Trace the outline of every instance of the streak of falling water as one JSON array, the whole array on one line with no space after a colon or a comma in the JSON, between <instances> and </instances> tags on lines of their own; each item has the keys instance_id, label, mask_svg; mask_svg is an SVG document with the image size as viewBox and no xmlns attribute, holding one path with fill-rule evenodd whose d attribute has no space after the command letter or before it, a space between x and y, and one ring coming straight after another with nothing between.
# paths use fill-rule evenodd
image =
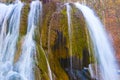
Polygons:
<instances>
[{"instance_id":1,"label":"streak of falling water","mask_svg":"<svg viewBox=\"0 0 120 80\"><path fill-rule=\"evenodd\" d=\"M70 67L72 73L72 30L70 29L72 29L71 16L71 5L70 7L69 3L66 3L67 12L68 24L68 29L69 41L69 46L70 58L71 56L70 61Z\"/></svg>"},{"instance_id":2,"label":"streak of falling water","mask_svg":"<svg viewBox=\"0 0 120 80\"><path fill-rule=\"evenodd\" d=\"M48 69L48 72L50 80L53 80L52 75L52 73L49 62L45 53L45 52L41 46L41 49L44 54L46 61Z\"/></svg>"},{"instance_id":3,"label":"streak of falling water","mask_svg":"<svg viewBox=\"0 0 120 80\"><path fill-rule=\"evenodd\" d=\"M94 48L96 58L98 59L99 64L98 64L100 68L100 71L102 79L98 79L101 80L119 80L118 76L117 75L117 71L118 67L116 62L115 62L116 60L114 55L114 51L112 46L108 38L108 36L106 32L103 27L104 27L102 23L101 23L99 19L95 14L89 7L82 5L78 3L75 3L75 6L80 10L81 10L85 18L86 22L89 25L87 26L90 33L90 36L92 40Z\"/></svg>"},{"instance_id":4,"label":"streak of falling water","mask_svg":"<svg viewBox=\"0 0 120 80\"><path fill-rule=\"evenodd\" d=\"M33 39L34 35L34 31L38 25L39 23L39 19L42 12L41 9L42 11L42 3L38 0L34 1L33 0L30 6L30 10L28 18L28 24L27 33L24 40L22 47L22 52L19 60L16 65L16 71L21 75L22 75L25 80L34 80L34 76L33 69L34 65L33 58L36 52L36 47L35 43Z\"/></svg>"},{"instance_id":5,"label":"streak of falling water","mask_svg":"<svg viewBox=\"0 0 120 80\"><path fill-rule=\"evenodd\" d=\"M12 13L13 9L14 6L12 5L7 6L5 5L3 6L3 4L2 5L0 4L1 7L1 13L0 13L0 17L1 17L0 21L1 21L0 25L2 26L0 27L1 30L0 30L0 56L4 55L2 54L2 49L3 49L3 41L5 41L3 40L6 37L6 29L8 24L7 24L8 19L11 16L11 13ZM5 8L4 10L2 10L3 8ZM2 58L0 58L0 62ZM6 11L4 11L6 9ZM4 12L2 13L2 11ZM7 9L6 8L7 8Z\"/></svg>"},{"instance_id":6,"label":"streak of falling water","mask_svg":"<svg viewBox=\"0 0 120 80\"><path fill-rule=\"evenodd\" d=\"M0 29L2 25L2 23L3 21L7 10L8 6L2 3L0 3Z\"/></svg>"},{"instance_id":7,"label":"streak of falling water","mask_svg":"<svg viewBox=\"0 0 120 80\"><path fill-rule=\"evenodd\" d=\"M7 77L11 75L9 73L13 71L13 64L14 56L16 49L16 44L18 39L19 33L20 18L21 12L23 5L23 3L19 2L18 3L9 5L7 6L3 4L1 5L1 2L0 4L1 8L0 13L2 17L0 21L1 21L0 26L1 24L0 39L0 80L9 80L9 77ZM1 11L2 9L3 13Z\"/></svg>"},{"instance_id":8,"label":"streak of falling water","mask_svg":"<svg viewBox=\"0 0 120 80\"><path fill-rule=\"evenodd\" d=\"M53 80L52 76L52 72L48 61L47 57L45 56L47 64L49 75L50 80Z\"/></svg>"}]
</instances>

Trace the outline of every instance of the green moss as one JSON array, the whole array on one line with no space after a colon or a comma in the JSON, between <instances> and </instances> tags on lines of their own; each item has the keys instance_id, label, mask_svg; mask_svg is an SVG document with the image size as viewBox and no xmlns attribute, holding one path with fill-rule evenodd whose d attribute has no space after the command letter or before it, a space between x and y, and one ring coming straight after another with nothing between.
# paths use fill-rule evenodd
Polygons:
<instances>
[{"instance_id":1,"label":"green moss","mask_svg":"<svg viewBox=\"0 0 120 80\"><path fill-rule=\"evenodd\" d=\"M90 36L90 35L87 28L86 29L87 35L87 39L88 49L90 53L90 58L89 56L90 62L91 63L95 63L96 62L94 53L95 53L93 48L93 44L91 39Z\"/></svg>"},{"instance_id":2,"label":"green moss","mask_svg":"<svg viewBox=\"0 0 120 80\"><path fill-rule=\"evenodd\" d=\"M42 45L45 51L48 51L48 39L49 41L48 36L49 35L48 31L50 28L50 47L51 51L50 49L51 52L48 53L49 60L50 66L55 77L55 80L68 80L68 77L64 70L62 69L60 64L59 61L59 57L58 59L59 55L58 57L59 54L55 54L57 53L57 51L53 51L52 48L54 46L56 38L57 38L57 33L54 31L57 30L61 31L61 26L59 24L59 19L62 19L58 17L59 15L56 11L55 13L56 7L57 6L53 3L48 3L44 5L43 8L44 8L43 13L43 17L44 17L42 26L41 31L41 37Z\"/></svg>"},{"instance_id":3,"label":"green moss","mask_svg":"<svg viewBox=\"0 0 120 80\"><path fill-rule=\"evenodd\" d=\"M37 51L36 58L37 56L37 60L36 64L39 70L40 73L42 73L37 76L41 75L40 76L41 78L47 80L49 80L48 70L47 65L45 53L43 49L43 48L38 45L36 47Z\"/></svg>"},{"instance_id":4,"label":"green moss","mask_svg":"<svg viewBox=\"0 0 120 80\"><path fill-rule=\"evenodd\" d=\"M63 8L63 10L61 10L61 14L65 16L67 16L67 13L66 8Z\"/></svg>"},{"instance_id":5,"label":"green moss","mask_svg":"<svg viewBox=\"0 0 120 80\"><path fill-rule=\"evenodd\" d=\"M69 80L68 76L64 70L62 68L60 63L59 62L58 58L52 54L49 54L49 58L50 62L51 65L50 65L53 72L55 76L55 80Z\"/></svg>"},{"instance_id":6,"label":"green moss","mask_svg":"<svg viewBox=\"0 0 120 80\"><path fill-rule=\"evenodd\" d=\"M67 16L66 7L61 8L59 11L56 11L56 4L54 3L48 3L43 5L43 24L42 22L41 27L42 28L36 29L35 34L35 38L37 45L37 65L40 70L40 75L43 78L47 77L45 78L49 79L49 77L47 73L48 72L45 57L43 54L47 54L48 60L50 64L51 69L55 80L69 80L67 73L66 74L65 69L62 68L62 64L60 63L60 59L65 59L70 57L77 56L78 60L82 60L83 56L83 50L85 49L90 50L88 49L92 50L91 45L86 41L89 40L88 33L87 35L88 31L86 28L85 20L84 19L82 13L80 13L77 9L73 7L72 10L72 15L71 13L72 19L72 54L74 55L70 56L69 49L70 51L69 42L68 29L68 25ZM42 47L39 46L41 41L42 45ZM48 42L50 42L49 44L48 46ZM49 46L49 50L48 52L48 48ZM91 54L90 56L92 56ZM38 72L37 74L39 74ZM90 58L91 60L91 57Z\"/></svg>"}]
</instances>

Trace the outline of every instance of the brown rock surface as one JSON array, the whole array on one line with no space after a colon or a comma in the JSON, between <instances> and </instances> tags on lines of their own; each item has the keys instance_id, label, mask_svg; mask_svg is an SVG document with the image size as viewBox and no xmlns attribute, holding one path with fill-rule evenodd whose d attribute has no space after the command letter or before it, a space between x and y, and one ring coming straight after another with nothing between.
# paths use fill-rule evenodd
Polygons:
<instances>
[{"instance_id":1,"label":"brown rock surface","mask_svg":"<svg viewBox=\"0 0 120 80\"><path fill-rule=\"evenodd\" d=\"M115 49L115 50L117 54L116 54L118 59L120 60L120 0L114 0L116 1L111 0L109 3L109 1L104 4L107 5L105 11L105 24L106 28L110 34L112 36Z\"/></svg>"}]
</instances>

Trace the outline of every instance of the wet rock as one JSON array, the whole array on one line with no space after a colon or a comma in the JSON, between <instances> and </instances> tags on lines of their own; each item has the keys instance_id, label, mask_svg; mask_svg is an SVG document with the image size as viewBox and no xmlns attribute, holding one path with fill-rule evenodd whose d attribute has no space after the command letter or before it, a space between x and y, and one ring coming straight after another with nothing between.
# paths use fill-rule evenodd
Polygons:
<instances>
[{"instance_id":1,"label":"wet rock","mask_svg":"<svg viewBox=\"0 0 120 80\"><path fill-rule=\"evenodd\" d=\"M66 71L68 74L70 78L70 80L95 80L93 79L92 79L88 70L89 69L76 70L78 69L73 69L72 72L68 69L66 69Z\"/></svg>"},{"instance_id":2,"label":"wet rock","mask_svg":"<svg viewBox=\"0 0 120 80\"><path fill-rule=\"evenodd\" d=\"M70 60L72 59L72 68L75 69L81 70L82 69L81 64L82 66L81 61L81 60L75 56L67 58L60 58L59 60L62 67L62 68L67 69L65 68L70 68L71 67L70 64L71 64Z\"/></svg>"},{"instance_id":3,"label":"wet rock","mask_svg":"<svg viewBox=\"0 0 120 80\"><path fill-rule=\"evenodd\" d=\"M82 65L83 69L84 67L88 67L89 63L90 65L90 61L89 56L90 58L89 52L87 48L85 48L84 47L83 52Z\"/></svg>"}]
</instances>

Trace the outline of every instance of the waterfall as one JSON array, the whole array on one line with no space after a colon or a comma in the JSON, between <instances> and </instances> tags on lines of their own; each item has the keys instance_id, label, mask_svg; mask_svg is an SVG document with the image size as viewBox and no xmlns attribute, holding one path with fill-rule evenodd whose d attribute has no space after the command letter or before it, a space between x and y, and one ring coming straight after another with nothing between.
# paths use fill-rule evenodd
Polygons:
<instances>
[{"instance_id":1,"label":"waterfall","mask_svg":"<svg viewBox=\"0 0 120 80\"><path fill-rule=\"evenodd\" d=\"M22 75L25 80L34 80L34 74L33 69L34 65L33 62L33 58L36 52L36 47L34 39L33 40L34 35L34 31L37 26L38 26L39 22L40 14L41 16L42 5L40 1L36 0L37 1L32 1L31 5L30 6L30 10L28 18L28 24L27 33L24 40L22 47L22 51L21 55L22 54L19 59L17 63L16 62L16 67L15 67L17 72L21 75Z\"/></svg>"},{"instance_id":2,"label":"waterfall","mask_svg":"<svg viewBox=\"0 0 120 80\"><path fill-rule=\"evenodd\" d=\"M89 80L93 78L93 79L100 80L119 80L117 71L118 67L118 65L116 62L114 50L104 26L99 19L95 14L93 10L86 6L86 0L83 0L83 4L78 3L74 3L74 6L70 0L71 3L65 3L65 6L57 1L51 2L51 0L47 0L50 3L42 5L42 1L38 0L34 0L30 1L32 3L24 3L20 2L23 0L14 0L13 3L10 2L10 4L0 3L0 80L37 80L38 78L42 80L46 79L53 80L55 79L60 80L77 80L84 79ZM85 55L85 59L83 54L90 54L88 53L90 52L94 52L96 56L94 56L97 63L89 64L89 59L88 61L89 55ZM81 11L85 20L87 27L82 29L82 26L85 26L83 20L79 14L78 15L78 11ZM80 64L85 62L85 64L86 68L81 67L84 66ZM88 42L85 40L89 38L90 33L90 38L91 38ZM84 34L84 32L86 28L89 32L89 34L87 32L86 34L87 30ZM44 8L43 12L45 13L42 16L42 8ZM87 52L89 47L90 46L91 51ZM91 40L93 42L89 46ZM27 15L28 19L26 20L25 16L26 17ZM26 34L25 35L23 34L26 30ZM50 54L47 57L46 53ZM88 70L88 66L86 66L87 65L89 65L89 72ZM93 51L91 50L92 48L91 46L93 46ZM36 53L38 53L38 55L36 58ZM42 23L42 17L44 18ZM77 24L78 21L82 21L78 23ZM76 44L80 42L81 44ZM93 54L92 56L91 60L93 58ZM51 11L46 11L46 10L50 10ZM29 14L27 14L28 12L29 10ZM25 29L25 30L21 30L21 29ZM54 5L57 4L57 6ZM26 4L25 6L23 5ZM71 8L74 7L76 8ZM22 22L20 21L23 20ZM27 31L26 29L27 26ZM18 35L21 34L23 35ZM74 36L72 35L75 34ZM77 39L80 38L82 39ZM74 45L72 44L75 43ZM56 52L59 51L61 52ZM83 55L83 60L82 58ZM36 60L34 59L37 58ZM52 61L55 60L57 61ZM38 60L38 65L37 63ZM36 61L36 66L35 64ZM95 71L96 68L96 73Z\"/></svg>"},{"instance_id":3,"label":"waterfall","mask_svg":"<svg viewBox=\"0 0 120 80\"><path fill-rule=\"evenodd\" d=\"M8 6L2 3L0 3L0 28L2 25L2 23L4 19Z\"/></svg>"},{"instance_id":4,"label":"waterfall","mask_svg":"<svg viewBox=\"0 0 120 80\"><path fill-rule=\"evenodd\" d=\"M114 55L114 51L109 39L107 34L102 23L101 23L99 19L91 9L86 6L82 5L78 3L75 3L75 6L80 10L81 10L85 18L86 22L88 26L87 25L90 35L90 36L92 40L95 53L96 59L98 59L98 64L100 68L100 72L102 79L99 80L119 80L117 74L116 70L117 68L118 67L116 62L115 62L116 60Z\"/></svg>"},{"instance_id":5,"label":"waterfall","mask_svg":"<svg viewBox=\"0 0 120 80\"><path fill-rule=\"evenodd\" d=\"M71 5L70 7L69 3L66 3L67 12L68 24L68 29L69 41L69 48L70 58L71 56L70 61L70 67L72 73L72 30L70 29L72 29L71 16Z\"/></svg>"},{"instance_id":6,"label":"waterfall","mask_svg":"<svg viewBox=\"0 0 120 80\"><path fill-rule=\"evenodd\" d=\"M13 73L11 72L15 72L13 70L13 66L14 56L16 49L16 44L18 39L19 33L20 18L22 7L23 7L23 3L19 2L15 4L11 4L7 6L7 5L0 3L0 19L1 17L0 22L0 80L10 80L10 75Z\"/></svg>"}]
</instances>

